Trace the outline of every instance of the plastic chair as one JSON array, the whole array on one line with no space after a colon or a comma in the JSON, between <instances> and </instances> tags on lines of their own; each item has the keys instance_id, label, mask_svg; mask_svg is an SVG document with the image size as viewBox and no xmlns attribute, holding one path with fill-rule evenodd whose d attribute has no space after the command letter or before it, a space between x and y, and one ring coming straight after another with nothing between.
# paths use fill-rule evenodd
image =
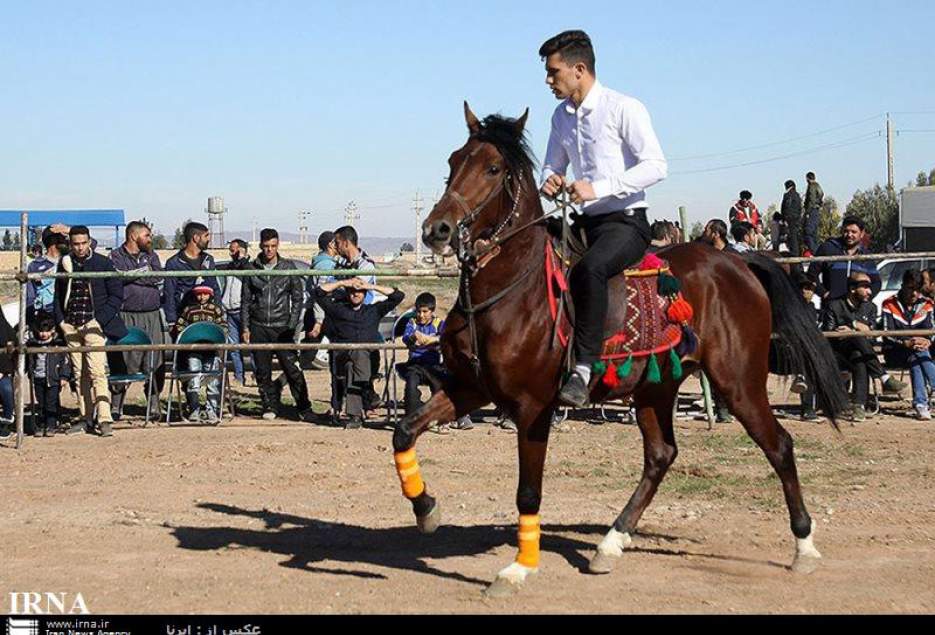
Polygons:
<instances>
[{"instance_id":1,"label":"plastic chair","mask_svg":"<svg viewBox=\"0 0 935 635\"><path fill-rule=\"evenodd\" d=\"M231 416L235 415L232 397L226 390L227 362L228 354L226 350L221 351L221 357L219 366L217 370L196 372L180 369L178 364L179 354L184 351L174 350L173 354L172 371L170 377L169 393L166 417L166 423L170 422L173 396L173 389L177 383L179 392L180 408L182 400L181 387L183 383L198 377L219 377L221 382L220 391L220 406L222 410L226 393ZM177 344L226 344L226 338L224 330L218 325L212 322L197 322L185 328L179 335L177 339Z\"/></svg>"},{"instance_id":2,"label":"plastic chair","mask_svg":"<svg viewBox=\"0 0 935 635\"><path fill-rule=\"evenodd\" d=\"M155 351L149 351L147 355L149 359L148 372L117 374L108 373L108 382L109 386L122 385L128 388L130 384L141 382L147 382L146 399L145 424L150 423L150 406L154 384L153 377L155 368ZM151 345L152 341L146 332L137 327L128 327L128 334L116 341L110 340L109 344L120 345Z\"/></svg>"}]
</instances>

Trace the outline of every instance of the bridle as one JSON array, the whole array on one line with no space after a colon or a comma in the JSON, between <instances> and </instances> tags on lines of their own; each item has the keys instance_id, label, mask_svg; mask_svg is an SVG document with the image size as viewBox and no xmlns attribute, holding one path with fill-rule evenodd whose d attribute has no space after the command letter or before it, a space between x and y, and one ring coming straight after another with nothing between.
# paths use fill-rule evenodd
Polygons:
<instances>
[{"instance_id":1,"label":"bridle","mask_svg":"<svg viewBox=\"0 0 935 635\"><path fill-rule=\"evenodd\" d=\"M482 384L481 366L478 354L479 346L475 321L475 315L495 305L526 279L536 266L535 261L509 284L491 297L478 304L473 303L470 285L473 278L488 262L499 254L500 246L506 241L560 211L567 213L570 203L565 199L553 210L506 232L519 217L519 205L523 192L522 186L524 172L520 169L513 191L506 187L514 178L510 170L506 170L504 176L479 204L471 208L464 196L450 187L446 193L466 212L456 226L458 240L457 257L460 273L459 293L456 306L464 312L467 318L471 344L470 361L477 378ZM511 210L494 228L484 247L479 250L475 248L471 234L471 227L480 215L506 188L513 202ZM451 179L453 184L473 155L479 151L479 146L469 154Z\"/></svg>"}]
</instances>

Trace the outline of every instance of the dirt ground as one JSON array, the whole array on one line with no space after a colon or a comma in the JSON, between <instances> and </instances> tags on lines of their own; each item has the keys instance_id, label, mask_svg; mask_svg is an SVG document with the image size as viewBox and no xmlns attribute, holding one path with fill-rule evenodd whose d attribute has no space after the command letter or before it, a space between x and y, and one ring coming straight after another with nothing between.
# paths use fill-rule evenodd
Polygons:
<instances>
[{"instance_id":1,"label":"dirt ground","mask_svg":"<svg viewBox=\"0 0 935 635\"><path fill-rule=\"evenodd\" d=\"M551 440L542 509L543 533L541 571L518 597L495 601L482 598L481 589L513 558L515 539L516 436L484 422L469 431L423 435L418 446L424 477L441 502L445 525L433 536L418 535L393 469L390 433L386 428L348 431L286 420L267 421L243 416L214 427L181 424L142 427L138 416L118 423L112 439L84 435L29 439L22 450L0 447L3 494L0 498L0 598L5 612L12 591L80 592L93 613L846 613L935 611L935 437L932 425L896 415L909 405L898 401L880 420L835 432L829 426L782 419L793 435L806 500L817 526L816 544L825 556L821 569L807 577L788 571L794 548L778 480L736 422L707 431L704 422L682 417L677 425L681 454L644 518L634 545L613 573L601 577L582 573L593 549L632 491L640 474L642 453L638 428L621 423L574 420ZM314 397L325 398L325 374L308 373ZM779 386L772 393L777 405L791 400Z\"/></svg>"}]
</instances>

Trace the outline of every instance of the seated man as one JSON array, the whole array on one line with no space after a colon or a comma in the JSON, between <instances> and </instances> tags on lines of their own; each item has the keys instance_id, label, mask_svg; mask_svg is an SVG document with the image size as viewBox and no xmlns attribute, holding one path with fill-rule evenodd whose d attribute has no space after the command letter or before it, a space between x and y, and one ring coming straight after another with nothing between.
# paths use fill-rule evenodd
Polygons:
<instances>
[{"instance_id":1,"label":"seated man","mask_svg":"<svg viewBox=\"0 0 935 635\"><path fill-rule=\"evenodd\" d=\"M439 347L440 335L444 327L444 321L435 315L436 299L431 293L421 293L416 299L415 307L416 315L408 321L402 340L410 349L409 362L399 365L399 371L405 382L405 414L409 415L416 411L422 404L419 387L426 384L434 394L439 389L446 371L442 365ZM452 427L465 430L474 428L469 416L462 416Z\"/></svg>"},{"instance_id":2,"label":"seated man","mask_svg":"<svg viewBox=\"0 0 935 635\"><path fill-rule=\"evenodd\" d=\"M193 287L191 294L194 300L186 303L172 329L173 338L177 339L180 333L190 325L199 322L213 322L226 331L227 327L224 310L213 299L214 289L205 285ZM194 377L187 384L186 395L189 413L186 419L193 422L203 420L211 424L219 423L220 411L220 377L210 376L206 384L206 404L203 412L200 406L200 397L201 377ZM212 372L219 370L219 358L217 352L207 351L190 352L185 355L188 370L193 373Z\"/></svg>"},{"instance_id":3,"label":"seated man","mask_svg":"<svg viewBox=\"0 0 935 635\"><path fill-rule=\"evenodd\" d=\"M914 415L923 420L931 420L928 390L935 387L935 368L930 351L932 341L930 337L886 337L884 341L884 358L888 366L909 368L912 386ZM882 311L885 330L933 329L933 302L922 295L923 279L920 270L910 269L905 272L899 292L885 301L882 306Z\"/></svg>"},{"instance_id":4,"label":"seated man","mask_svg":"<svg viewBox=\"0 0 935 635\"><path fill-rule=\"evenodd\" d=\"M863 337L832 338L831 345L840 366L851 373L853 388L851 421L856 422L866 421L865 406L867 402L869 387L869 377L880 378L885 392L897 394L905 389L906 385L887 374L878 360L869 338ZM869 275L863 272L855 272L850 275L847 282L848 292L845 297L826 302L822 319L822 331L870 331L876 322L876 307L870 300L872 283Z\"/></svg>"},{"instance_id":5,"label":"seated man","mask_svg":"<svg viewBox=\"0 0 935 635\"><path fill-rule=\"evenodd\" d=\"M329 338L334 343L382 343L378 328L380 320L397 306L404 299L404 293L395 288L368 284L357 278L347 280L339 280L322 284L315 289L316 300L329 322ZM349 419L345 427L349 429L361 428L363 420L363 399L373 373L370 352L366 350L344 350L335 352L335 364L338 369L344 369L351 364L351 379L347 389L347 410ZM365 305L364 300L369 290L388 296L385 300ZM347 288L347 303L337 302L328 295L340 288ZM335 411L333 421L338 417Z\"/></svg>"}]
</instances>

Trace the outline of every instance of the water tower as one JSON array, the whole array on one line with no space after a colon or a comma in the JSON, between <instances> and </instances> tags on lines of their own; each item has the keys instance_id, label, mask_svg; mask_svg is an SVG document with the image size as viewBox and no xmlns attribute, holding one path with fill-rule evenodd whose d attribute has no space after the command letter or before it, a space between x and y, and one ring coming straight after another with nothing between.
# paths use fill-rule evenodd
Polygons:
<instances>
[{"instance_id":1,"label":"water tower","mask_svg":"<svg viewBox=\"0 0 935 635\"><path fill-rule=\"evenodd\" d=\"M224 227L224 217L227 211L222 197L218 196L208 198L206 213L207 213L209 222L209 230L211 238L211 245L216 248L225 246L227 244Z\"/></svg>"}]
</instances>

